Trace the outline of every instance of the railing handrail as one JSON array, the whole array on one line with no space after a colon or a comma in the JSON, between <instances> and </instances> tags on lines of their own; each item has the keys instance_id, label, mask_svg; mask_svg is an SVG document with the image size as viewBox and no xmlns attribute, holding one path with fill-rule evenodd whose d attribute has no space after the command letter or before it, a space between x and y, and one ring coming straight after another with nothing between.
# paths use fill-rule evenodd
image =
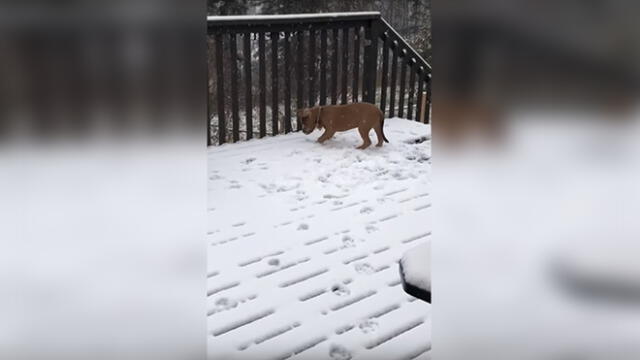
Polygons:
<instances>
[{"instance_id":1,"label":"railing handrail","mask_svg":"<svg viewBox=\"0 0 640 360\"><path fill-rule=\"evenodd\" d=\"M289 24L302 22L306 23L313 22L329 22L340 21L363 20L376 20L381 18L380 12L346 12L342 13L319 13L272 15L250 15L228 16L207 16L207 21L208 25L244 25L249 26L254 25L277 24Z\"/></svg>"},{"instance_id":2,"label":"railing handrail","mask_svg":"<svg viewBox=\"0 0 640 360\"><path fill-rule=\"evenodd\" d=\"M432 69L430 64L419 55L402 37L384 18L380 18L380 20L384 25L387 31L390 31L393 37L393 40L398 41L399 44L410 53L410 55L417 59L417 61L421 62L421 65L426 67L429 73ZM384 31L383 29L380 34L383 35Z\"/></svg>"}]
</instances>

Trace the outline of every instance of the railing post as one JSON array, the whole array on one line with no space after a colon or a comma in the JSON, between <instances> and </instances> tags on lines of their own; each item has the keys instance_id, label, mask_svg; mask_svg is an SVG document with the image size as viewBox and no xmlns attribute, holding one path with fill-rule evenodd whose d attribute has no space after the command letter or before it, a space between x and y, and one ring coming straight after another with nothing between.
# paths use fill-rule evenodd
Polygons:
<instances>
[{"instance_id":1,"label":"railing post","mask_svg":"<svg viewBox=\"0 0 640 360\"><path fill-rule=\"evenodd\" d=\"M380 34L382 22L378 19L370 20L365 28L365 41L363 73L363 101L370 103L375 104L375 94L377 75L378 39Z\"/></svg>"}]
</instances>

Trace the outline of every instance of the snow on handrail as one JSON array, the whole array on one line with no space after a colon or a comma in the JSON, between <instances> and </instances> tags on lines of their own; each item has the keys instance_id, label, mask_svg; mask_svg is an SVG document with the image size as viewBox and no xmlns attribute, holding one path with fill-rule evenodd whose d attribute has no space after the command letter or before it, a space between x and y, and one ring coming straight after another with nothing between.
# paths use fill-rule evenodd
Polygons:
<instances>
[{"instance_id":1,"label":"snow on handrail","mask_svg":"<svg viewBox=\"0 0 640 360\"><path fill-rule=\"evenodd\" d=\"M293 14L271 15L249 15L227 16L207 16L207 22L224 23L238 23L242 22L247 23L261 23L265 22L272 23L278 23L282 22L286 23L295 22L299 20L315 21L350 20L375 19L380 18L380 12L343 12L339 13L313 13Z\"/></svg>"}]
</instances>

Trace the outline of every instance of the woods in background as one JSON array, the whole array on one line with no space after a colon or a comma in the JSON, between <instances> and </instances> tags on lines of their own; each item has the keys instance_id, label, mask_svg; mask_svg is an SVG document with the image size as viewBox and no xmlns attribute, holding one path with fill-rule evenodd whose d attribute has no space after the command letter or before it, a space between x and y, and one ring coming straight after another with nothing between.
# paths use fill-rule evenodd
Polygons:
<instances>
[{"instance_id":1,"label":"woods in background","mask_svg":"<svg viewBox=\"0 0 640 360\"><path fill-rule=\"evenodd\" d=\"M308 13L337 12L364 11L379 11L384 19L388 21L401 36L427 61L431 63L431 0L327 0L321 1L299 0L227 0L223 1L207 0L207 15L214 15L278 14Z\"/></svg>"}]
</instances>

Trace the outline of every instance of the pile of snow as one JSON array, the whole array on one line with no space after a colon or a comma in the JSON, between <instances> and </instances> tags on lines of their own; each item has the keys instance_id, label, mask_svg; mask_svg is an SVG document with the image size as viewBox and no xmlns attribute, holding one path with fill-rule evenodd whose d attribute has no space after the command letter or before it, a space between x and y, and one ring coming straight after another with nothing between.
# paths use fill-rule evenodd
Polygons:
<instances>
[{"instance_id":1,"label":"pile of snow","mask_svg":"<svg viewBox=\"0 0 640 360\"><path fill-rule=\"evenodd\" d=\"M430 262L431 256L431 249L430 242L426 242L407 252L403 257L401 261L402 275L406 286L416 288L418 292L431 293L431 266Z\"/></svg>"}]
</instances>

